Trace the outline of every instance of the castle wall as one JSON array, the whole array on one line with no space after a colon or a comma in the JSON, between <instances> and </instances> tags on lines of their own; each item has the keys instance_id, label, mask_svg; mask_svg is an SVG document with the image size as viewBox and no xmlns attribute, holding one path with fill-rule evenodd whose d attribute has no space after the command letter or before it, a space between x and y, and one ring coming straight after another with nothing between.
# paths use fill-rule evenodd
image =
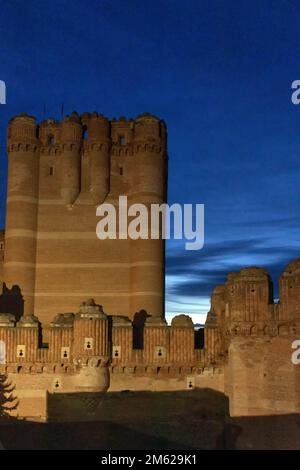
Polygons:
<instances>
[{"instance_id":1,"label":"castle wall","mask_svg":"<svg viewBox=\"0 0 300 470\"><path fill-rule=\"evenodd\" d=\"M269 309L270 299L270 293L271 289L269 276L265 270L260 268L244 268L238 273L231 273L228 277L226 284L226 300L228 307L230 321L240 321L242 320L252 322L264 319L270 319L270 313Z\"/></svg>"},{"instance_id":2,"label":"castle wall","mask_svg":"<svg viewBox=\"0 0 300 470\"><path fill-rule=\"evenodd\" d=\"M275 304L272 297L272 285L265 270L257 268L244 268L238 273L230 273L225 284L216 288L212 296L212 308L208 315L206 327L210 330L214 328L214 334L219 336L221 348L220 352L224 359L225 392L229 398L231 416L272 415L299 412L300 368L292 363L292 344L294 340L299 339L300 328L298 310L299 289L298 283L300 260L295 260L287 266L280 278L280 302ZM206 346L208 351L208 356L211 349L209 335Z\"/></svg>"},{"instance_id":3,"label":"castle wall","mask_svg":"<svg viewBox=\"0 0 300 470\"><path fill-rule=\"evenodd\" d=\"M108 388L110 392L129 390L142 391L192 390L196 387L209 387L221 391L224 387L224 381L222 365L211 367L207 362L207 351L203 349L196 349L194 327L190 318L183 314L174 318L170 327L162 318L146 317L143 334L143 344L141 349L133 349L133 326L128 317L120 316L108 317L100 306L91 299L81 305L78 313L58 314L47 329L48 345L42 347L40 326L37 318L33 316L24 316L16 323L13 314L0 314L0 374L4 374L11 386L17 402L16 409L11 410L11 415L33 419L46 419L48 415L47 406L54 394L63 394L71 396L78 394L92 394L99 393L99 399ZM81 406L79 398L76 406Z\"/></svg>"},{"instance_id":4,"label":"castle wall","mask_svg":"<svg viewBox=\"0 0 300 470\"><path fill-rule=\"evenodd\" d=\"M192 390L196 388L207 388L219 391L224 393L224 375L222 367L216 368L194 367L167 367L162 365L157 367L138 366L130 368L110 367L110 385L109 392L115 392L128 390L135 391L176 391L180 390L185 391Z\"/></svg>"},{"instance_id":5,"label":"castle wall","mask_svg":"<svg viewBox=\"0 0 300 470\"><path fill-rule=\"evenodd\" d=\"M229 397L231 416L272 415L294 413L300 413L299 391L300 387L300 373L299 366L293 364L291 360L292 350L291 346L293 339L280 337L234 337L230 343L228 362L225 375L225 388Z\"/></svg>"},{"instance_id":6,"label":"castle wall","mask_svg":"<svg viewBox=\"0 0 300 470\"><path fill-rule=\"evenodd\" d=\"M30 372L9 373L7 381L13 386L12 394L16 397L17 407L10 412L11 416L33 420L44 421L52 417L49 413L55 413L55 409L49 410L49 402L54 403L55 399L64 400L65 404L60 410L57 420L74 419L79 416L83 417L85 421L89 419L101 419L101 403L104 392L98 391L96 395L93 391L87 392L78 386L79 382L88 378L90 382L93 377L91 367L89 374L84 377L80 375L76 376L65 372L60 374L45 371L37 373ZM182 370L174 369L170 371L162 369L158 372L151 368L137 370L129 369L121 370L116 367L109 370L110 382L109 393L132 391L138 392L147 391L157 392L172 391L184 391L188 393L195 388L203 388L212 389L224 393L224 374L222 368L216 369L210 368L193 371L187 368ZM97 384L102 373L103 385L106 381L105 368L101 368L97 373ZM95 402L95 410L91 415L90 403ZM78 397L76 407L73 407L72 402L77 395ZM192 379L194 386L190 389L188 385ZM60 388L56 388L57 382L61 384Z\"/></svg>"},{"instance_id":7,"label":"castle wall","mask_svg":"<svg viewBox=\"0 0 300 470\"><path fill-rule=\"evenodd\" d=\"M292 342L299 338L300 326L296 311L289 311L289 320L282 320L281 305L272 303L268 295L265 273L252 268L244 271L241 276L231 274L226 284L215 289L204 332L204 347L200 350L195 337L194 325L187 315L177 315L168 326L163 318L144 316L143 338L139 349L134 349L134 330L132 321L126 316L106 316L101 307L91 299L81 305L78 314L69 313L57 315L47 329L49 342L48 348L42 347L38 318L24 315L16 325L14 315L0 314L0 341L5 343L6 354L3 362L3 346L0 342L1 372L12 382L18 403L17 409L10 412L36 419L46 419L49 400L54 411L55 405L54 394L61 394L73 400L68 406L68 414L72 408L71 403L82 411L89 398L80 397L82 393L94 394L99 392L99 400L106 389L110 392L135 391L159 391L192 390L196 388L209 388L226 394L229 398L231 416L274 415L300 412L300 368L292 363ZM32 403L36 399L35 417L29 414ZM232 291L232 280L236 278L239 286ZM261 292L253 278L262 281ZM92 402L96 404L97 400L93 394Z\"/></svg>"},{"instance_id":8,"label":"castle wall","mask_svg":"<svg viewBox=\"0 0 300 470\"><path fill-rule=\"evenodd\" d=\"M94 367L94 365L88 365L76 373L69 373L66 371L53 371L48 369L38 372L29 371L25 369L17 373L9 372L7 382L11 384L13 388L12 394L16 399L17 407L9 414L20 418L46 420L48 417L48 404L49 396L51 396L63 393L72 395L75 394L84 394L88 397L90 393L98 393L99 400L106 389L109 378L109 373L106 367Z\"/></svg>"}]
</instances>

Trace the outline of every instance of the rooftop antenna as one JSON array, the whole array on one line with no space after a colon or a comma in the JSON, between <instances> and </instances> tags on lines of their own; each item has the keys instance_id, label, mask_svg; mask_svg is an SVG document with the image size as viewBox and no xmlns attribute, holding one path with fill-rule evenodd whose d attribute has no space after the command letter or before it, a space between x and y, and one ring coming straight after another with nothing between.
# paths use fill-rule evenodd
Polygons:
<instances>
[{"instance_id":1,"label":"rooftop antenna","mask_svg":"<svg viewBox=\"0 0 300 470\"><path fill-rule=\"evenodd\" d=\"M64 103L62 103L61 106L61 117L63 120L64 114Z\"/></svg>"},{"instance_id":2,"label":"rooftop antenna","mask_svg":"<svg viewBox=\"0 0 300 470\"><path fill-rule=\"evenodd\" d=\"M43 109L43 120L47 119L46 118L46 105L44 102Z\"/></svg>"}]
</instances>

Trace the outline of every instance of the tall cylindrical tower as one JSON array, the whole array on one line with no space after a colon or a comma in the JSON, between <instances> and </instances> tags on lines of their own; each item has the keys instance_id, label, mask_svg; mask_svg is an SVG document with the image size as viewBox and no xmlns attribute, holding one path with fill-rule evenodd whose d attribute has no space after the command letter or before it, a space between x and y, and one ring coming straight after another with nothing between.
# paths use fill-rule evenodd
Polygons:
<instances>
[{"instance_id":1,"label":"tall cylindrical tower","mask_svg":"<svg viewBox=\"0 0 300 470\"><path fill-rule=\"evenodd\" d=\"M89 189L95 204L99 204L103 202L109 191L110 173L110 130L109 121L104 117L94 112L87 124L88 136L86 143L86 147L89 157Z\"/></svg>"},{"instance_id":2,"label":"tall cylindrical tower","mask_svg":"<svg viewBox=\"0 0 300 470\"><path fill-rule=\"evenodd\" d=\"M83 132L81 123L77 113L72 113L70 117L66 117L62 123L61 134L61 196L65 205L72 205L79 195L81 184L81 156L82 136Z\"/></svg>"},{"instance_id":3,"label":"tall cylindrical tower","mask_svg":"<svg viewBox=\"0 0 300 470\"><path fill-rule=\"evenodd\" d=\"M24 299L24 314L31 314L34 310L34 296L35 274L37 216L39 176L39 150L36 121L33 117L23 114L12 119L8 127L7 143L8 161L8 177L6 222L4 272L3 279L9 289L14 285L18 286Z\"/></svg>"},{"instance_id":4,"label":"tall cylindrical tower","mask_svg":"<svg viewBox=\"0 0 300 470\"><path fill-rule=\"evenodd\" d=\"M300 259L296 259L288 264L283 272L280 277L279 282L279 299L280 297L279 310L280 320L298 320L300 317Z\"/></svg>"},{"instance_id":5,"label":"tall cylindrical tower","mask_svg":"<svg viewBox=\"0 0 300 470\"><path fill-rule=\"evenodd\" d=\"M129 203L143 203L148 209L148 213L151 214L151 204L163 204L166 200L167 163L166 132L164 123L150 114L145 114L135 119L134 134L134 154L131 167L131 188L129 196ZM164 316L164 297L165 285L164 281L165 261L165 244L163 239L150 239L150 219L149 222L148 239L131 240L131 314L143 309L152 316Z\"/></svg>"}]
</instances>

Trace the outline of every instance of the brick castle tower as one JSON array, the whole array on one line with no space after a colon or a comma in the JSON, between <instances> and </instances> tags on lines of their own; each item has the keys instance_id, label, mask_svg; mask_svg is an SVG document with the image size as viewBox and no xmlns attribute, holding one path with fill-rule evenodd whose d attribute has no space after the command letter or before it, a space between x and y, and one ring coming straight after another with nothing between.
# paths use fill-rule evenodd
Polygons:
<instances>
[{"instance_id":1,"label":"brick castle tower","mask_svg":"<svg viewBox=\"0 0 300 470\"><path fill-rule=\"evenodd\" d=\"M17 285L24 300L24 314L35 314L47 326L58 312L75 312L82 299L92 297L112 314L133 317L137 311L144 310L151 316L164 317L164 240L99 240L96 235L96 226L99 219L96 215L96 207L104 202L111 202L117 207L119 195L127 195L129 203L163 203L166 199L167 169L166 128L164 122L149 114L144 114L133 120L122 118L110 121L101 115L85 113L80 116L74 112L60 122L49 119L37 126L35 118L24 114L10 120L7 136L8 171L7 206L3 279L8 290Z\"/></svg>"}]
</instances>

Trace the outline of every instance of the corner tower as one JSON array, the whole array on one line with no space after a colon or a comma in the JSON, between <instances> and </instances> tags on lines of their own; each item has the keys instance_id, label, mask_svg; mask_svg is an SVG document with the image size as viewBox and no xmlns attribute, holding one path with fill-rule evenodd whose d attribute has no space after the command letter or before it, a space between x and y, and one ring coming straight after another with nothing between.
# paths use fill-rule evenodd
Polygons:
<instances>
[{"instance_id":1,"label":"corner tower","mask_svg":"<svg viewBox=\"0 0 300 470\"><path fill-rule=\"evenodd\" d=\"M147 113L138 117L135 121L133 143L133 155L131 173L130 203L143 203L148 209L148 213L151 214L151 204L163 204L166 199L167 160L166 151L166 129L163 121ZM163 239L151 239L147 240L140 239L131 241L131 311L138 311L142 309L151 312L153 316L161 316L161 312L164 311L165 272L164 257L165 244ZM145 276L145 267L147 267L147 275ZM150 228L150 219L148 224Z\"/></svg>"},{"instance_id":2,"label":"corner tower","mask_svg":"<svg viewBox=\"0 0 300 470\"><path fill-rule=\"evenodd\" d=\"M8 169L7 204L3 277L7 287L18 286L24 299L24 314L32 314L34 310L35 278L37 227L38 199L39 179L39 141L37 137L37 128L35 118L24 114L11 120L8 127L7 136Z\"/></svg>"}]
</instances>

